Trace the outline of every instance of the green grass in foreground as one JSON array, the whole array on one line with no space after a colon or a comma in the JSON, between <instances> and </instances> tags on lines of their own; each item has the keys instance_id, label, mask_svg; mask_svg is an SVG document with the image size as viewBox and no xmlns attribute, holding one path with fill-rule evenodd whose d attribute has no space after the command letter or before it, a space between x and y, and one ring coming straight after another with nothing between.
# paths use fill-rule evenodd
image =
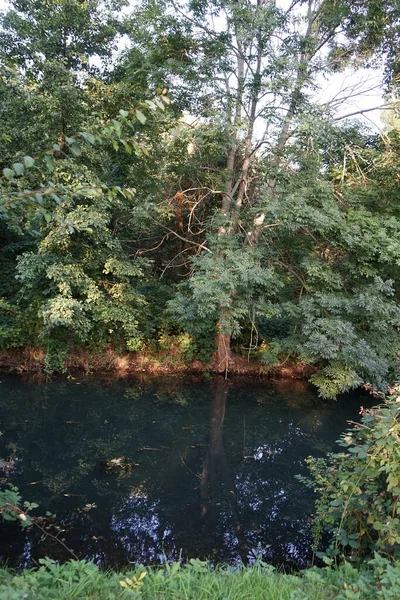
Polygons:
<instances>
[{"instance_id":1,"label":"green grass in foreground","mask_svg":"<svg viewBox=\"0 0 400 600\"><path fill-rule=\"evenodd\" d=\"M170 566L148 568L140 567L132 571L120 572L102 572L94 564L83 561L71 561L61 566L48 559L43 560L40 568L16 574L7 569L0 569L0 600L111 600L119 598L147 600L372 600L379 598L386 600L400 600L400 563L394 566L378 556L367 568L361 571L347 564L337 569L309 569L298 575L283 574L260 562L256 565L235 569L224 567L212 569L204 562L194 559L186 567L175 563Z\"/></svg>"}]
</instances>

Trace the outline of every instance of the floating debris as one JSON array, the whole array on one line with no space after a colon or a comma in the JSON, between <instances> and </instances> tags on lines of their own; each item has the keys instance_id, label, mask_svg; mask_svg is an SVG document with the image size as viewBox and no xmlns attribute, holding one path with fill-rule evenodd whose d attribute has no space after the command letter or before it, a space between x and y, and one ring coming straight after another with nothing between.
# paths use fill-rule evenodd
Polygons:
<instances>
[{"instance_id":1,"label":"floating debris","mask_svg":"<svg viewBox=\"0 0 400 600\"><path fill-rule=\"evenodd\" d=\"M134 463L122 455L121 457L114 458L106 461L102 463L106 470L121 470L128 471L139 465L138 463Z\"/></svg>"}]
</instances>

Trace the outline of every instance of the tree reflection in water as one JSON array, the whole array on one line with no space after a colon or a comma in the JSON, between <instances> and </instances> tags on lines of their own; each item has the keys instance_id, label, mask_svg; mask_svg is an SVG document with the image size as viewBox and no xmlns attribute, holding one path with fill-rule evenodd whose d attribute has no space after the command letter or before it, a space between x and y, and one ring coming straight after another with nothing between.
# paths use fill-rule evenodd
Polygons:
<instances>
[{"instance_id":1,"label":"tree reflection in water","mask_svg":"<svg viewBox=\"0 0 400 600\"><path fill-rule=\"evenodd\" d=\"M229 383L220 375L216 382L211 407L210 430L210 437L203 464L203 468L200 477L201 514L204 521L204 533L218 530L219 514L218 506L221 504L215 501L218 496L217 486L220 482L223 486L225 497L230 508L233 519L234 527L237 540L238 553L243 563L247 563L246 543L239 513L234 473L227 459L224 448L224 425L227 399L229 392ZM231 544L235 540L230 540Z\"/></svg>"},{"instance_id":2,"label":"tree reflection in water","mask_svg":"<svg viewBox=\"0 0 400 600\"><path fill-rule=\"evenodd\" d=\"M27 500L39 503L42 514L47 509L57 514L57 522L63 526L66 543L81 557L90 558L106 566L140 562L157 563L164 559L199 557L232 563L249 561L260 554L271 563L305 565L311 556L309 527L313 504L312 494L293 477L306 472L304 460L309 454L320 455L330 449L349 419L356 419L360 402L365 405L369 400L356 394L334 403L320 402L310 388L292 382L282 383L191 379L187 380L127 381L88 380L33 382L14 377L2 376L0 411L0 457L17 460L10 476ZM33 531L22 532L13 525L1 525L0 530L0 558L12 565L28 565L45 554L65 560L64 550L49 540L40 541ZM103 467L106 461L124 456L123 465L133 464L132 468L109 471ZM85 510L86 503L95 504L96 508Z\"/></svg>"}]
</instances>

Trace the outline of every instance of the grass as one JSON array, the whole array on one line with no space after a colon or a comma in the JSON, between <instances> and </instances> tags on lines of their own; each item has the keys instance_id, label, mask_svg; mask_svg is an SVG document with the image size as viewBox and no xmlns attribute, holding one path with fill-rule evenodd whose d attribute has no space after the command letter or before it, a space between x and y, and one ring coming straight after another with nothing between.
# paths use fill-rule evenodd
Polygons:
<instances>
[{"instance_id":1,"label":"grass","mask_svg":"<svg viewBox=\"0 0 400 600\"><path fill-rule=\"evenodd\" d=\"M0 600L114 600L118 599L163 600L364 600L400 598L400 567L387 567L378 573L362 572L348 564L336 569L309 569L298 575L280 573L264 563L234 569L227 567L210 568L208 564L198 560L192 560L186 567L176 563L157 568L139 567L133 571L115 572L102 572L94 564L83 561L71 561L61 566L49 559L44 559L39 569L25 570L19 575L8 569L0 569Z\"/></svg>"}]
</instances>

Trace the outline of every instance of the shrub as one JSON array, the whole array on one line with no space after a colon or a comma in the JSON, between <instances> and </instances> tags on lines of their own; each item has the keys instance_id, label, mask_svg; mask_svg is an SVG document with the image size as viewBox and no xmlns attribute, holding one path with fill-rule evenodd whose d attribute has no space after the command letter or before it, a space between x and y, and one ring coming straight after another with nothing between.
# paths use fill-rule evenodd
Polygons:
<instances>
[{"instance_id":1,"label":"shrub","mask_svg":"<svg viewBox=\"0 0 400 600\"><path fill-rule=\"evenodd\" d=\"M333 557L343 556L358 560L373 556L375 552L392 559L398 559L400 555L400 388L396 388L394 395L385 400L384 404L369 410L363 410L361 423L355 424L342 435L339 443L344 449L341 453L327 455L327 459L308 458L308 462L319 497L316 508L315 530L316 538L320 539L322 532L327 530L334 534L326 555Z\"/></svg>"}]
</instances>

